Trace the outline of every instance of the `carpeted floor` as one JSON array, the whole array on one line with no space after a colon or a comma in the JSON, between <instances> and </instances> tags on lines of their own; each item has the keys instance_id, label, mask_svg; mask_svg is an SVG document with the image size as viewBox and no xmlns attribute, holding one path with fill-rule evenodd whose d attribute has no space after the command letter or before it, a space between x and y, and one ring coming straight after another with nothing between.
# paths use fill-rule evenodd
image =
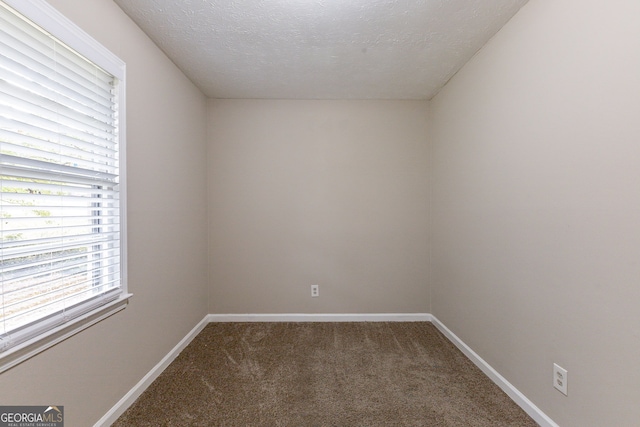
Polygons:
<instances>
[{"instance_id":1,"label":"carpeted floor","mask_svg":"<svg viewBox=\"0 0 640 427\"><path fill-rule=\"evenodd\" d=\"M462 426L467 427L538 426L429 322L371 323L213 323L208 325L142 395L116 422L114 426L383 426Z\"/></svg>"}]
</instances>

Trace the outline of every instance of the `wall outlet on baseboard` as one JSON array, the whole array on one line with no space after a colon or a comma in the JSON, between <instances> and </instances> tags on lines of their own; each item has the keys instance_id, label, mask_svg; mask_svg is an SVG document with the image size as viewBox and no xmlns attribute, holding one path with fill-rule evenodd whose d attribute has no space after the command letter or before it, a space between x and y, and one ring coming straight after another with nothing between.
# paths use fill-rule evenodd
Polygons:
<instances>
[{"instance_id":1,"label":"wall outlet on baseboard","mask_svg":"<svg viewBox=\"0 0 640 427\"><path fill-rule=\"evenodd\" d=\"M319 295L319 285L311 285L311 297L318 297Z\"/></svg>"},{"instance_id":2,"label":"wall outlet on baseboard","mask_svg":"<svg viewBox=\"0 0 640 427\"><path fill-rule=\"evenodd\" d=\"M568 395L568 373L565 369L554 363L553 368L553 384L556 389L565 395Z\"/></svg>"}]
</instances>

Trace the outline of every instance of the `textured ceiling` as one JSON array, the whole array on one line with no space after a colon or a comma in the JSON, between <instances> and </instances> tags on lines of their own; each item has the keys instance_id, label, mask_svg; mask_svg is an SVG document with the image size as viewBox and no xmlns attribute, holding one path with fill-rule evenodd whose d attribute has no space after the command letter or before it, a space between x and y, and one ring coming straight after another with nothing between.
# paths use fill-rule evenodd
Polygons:
<instances>
[{"instance_id":1,"label":"textured ceiling","mask_svg":"<svg viewBox=\"0 0 640 427\"><path fill-rule=\"evenodd\" d=\"M340 99L430 99L519 9L528 0L181 0L114 0L157 44L207 96L215 98Z\"/></svg>"}]
</instances>

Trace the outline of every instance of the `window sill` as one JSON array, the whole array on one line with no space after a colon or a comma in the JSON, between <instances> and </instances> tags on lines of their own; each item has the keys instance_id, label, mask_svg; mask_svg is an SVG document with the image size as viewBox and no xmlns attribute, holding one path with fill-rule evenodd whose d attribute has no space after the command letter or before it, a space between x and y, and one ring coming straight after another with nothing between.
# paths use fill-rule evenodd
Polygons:
<instances>
[{"instance_id":1,"label":"window sill","mask_svg":"<svg viewBox=\"0 0 640 427\"><path fill-rule=\"evenodd\" d=\"M33 339L16 346L8 350L0 355L0 373L4 372L53 346L82 331L124 309L128 304L129 299L134 295L131 294L123 294L119 298L84 315L76 318Z\"/></svg>"}]
</instances>

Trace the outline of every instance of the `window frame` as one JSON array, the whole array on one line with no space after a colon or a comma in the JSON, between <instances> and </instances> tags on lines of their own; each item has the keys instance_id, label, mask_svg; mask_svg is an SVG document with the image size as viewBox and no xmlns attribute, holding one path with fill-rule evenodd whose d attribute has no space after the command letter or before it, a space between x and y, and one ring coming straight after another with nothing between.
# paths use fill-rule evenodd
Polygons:
<instances>
[{"instance_id":1,"label":"window frame","mask_svg":"<svg viewBox=\"0 0 640 427\"><path fill-rule=\"evenodd\" d=\"M47 330L28 340L14 346L0 353L0 373L5 371L56 344L118 312L125 308L131 295L128 291L127 272L126 160L126 64L119 58L44 0L0 0L42 28L56 38L117 78L118 84L119 132L118 136L119 154L120 253L121 291L116 299L92 309L56 327Z\"/></svg>"}]
</instances>

